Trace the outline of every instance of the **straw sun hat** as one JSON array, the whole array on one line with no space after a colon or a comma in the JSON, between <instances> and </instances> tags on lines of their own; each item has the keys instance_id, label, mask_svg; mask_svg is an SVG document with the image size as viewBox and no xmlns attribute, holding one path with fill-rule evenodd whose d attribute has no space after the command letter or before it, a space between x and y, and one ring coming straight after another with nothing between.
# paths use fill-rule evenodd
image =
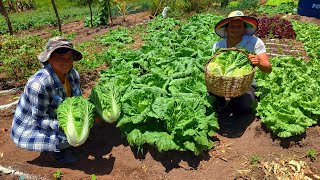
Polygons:
<instances>
[{"instance_id":1,"label":"straw sun hat","mask_svg":"<svg viewBox=\"0 0 320 180\"><path fill-rule=\"evenodd\" d=\"M227 34L225 30L226 25L231 21L236 20L241 20L245 22L246 31L245 32L246 35L252 35L256 32L258 25L258 21L256 18L248 16L245 16L243 12L239 11L232 11L228 16L228 17L218 22L215 27L215 33L221 37L224 38L228 37L227 36Z\"/></svg>"}]
</instances>

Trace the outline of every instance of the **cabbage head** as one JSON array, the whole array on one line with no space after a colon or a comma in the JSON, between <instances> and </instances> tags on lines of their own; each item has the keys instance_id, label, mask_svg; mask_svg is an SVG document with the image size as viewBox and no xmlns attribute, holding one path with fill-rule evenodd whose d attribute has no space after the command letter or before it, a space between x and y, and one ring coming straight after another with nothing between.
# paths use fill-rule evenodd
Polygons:
<instances>
[{"instance_id":1,"label":"cabbage head","mask_svg":"<svg viewBox=\"0 0 320 180\"><path fill-rule=\"evenodd\" d=\"M102 120L108 123L112 123L116 121L120 116L121 112L120 93L120 88L119 90L117 86L112 83L108 83L106 84L99 84L92 89L89 99L95 106L95 110Z\"/></svg>"},{"instance_id":2,"label":"cabbage head","mask_svg":"<svg viewBox=\"0 0 320 180\"><path fill-rule=\"evenodd\" d=\"M92 128L94 121L94 110L95 106L82 96L76 96L70 97L65 99L58 107L56 111L59 125L62 129L66 135L68 143L72 146L76 147L82 145L87 139L89 135L90 129Z\"/></svg>"}]
</instances>

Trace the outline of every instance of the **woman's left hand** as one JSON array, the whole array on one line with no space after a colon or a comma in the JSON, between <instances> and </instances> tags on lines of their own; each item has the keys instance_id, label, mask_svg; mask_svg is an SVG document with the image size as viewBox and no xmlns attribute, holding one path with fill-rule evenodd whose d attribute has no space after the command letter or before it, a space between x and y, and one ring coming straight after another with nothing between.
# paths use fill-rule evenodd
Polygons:
<instances>
[{"instance_id":1,"label":"woman's left hand","mask_svg":"<svg viewBox=\"0 0 320 180\"><path fill-rule=\"evenodd\" d=\"M258 56L257 55L249 54L249 56L248 56L252 65L256 66L260 65L260 60Z\"/></svg>"}]
</instances>

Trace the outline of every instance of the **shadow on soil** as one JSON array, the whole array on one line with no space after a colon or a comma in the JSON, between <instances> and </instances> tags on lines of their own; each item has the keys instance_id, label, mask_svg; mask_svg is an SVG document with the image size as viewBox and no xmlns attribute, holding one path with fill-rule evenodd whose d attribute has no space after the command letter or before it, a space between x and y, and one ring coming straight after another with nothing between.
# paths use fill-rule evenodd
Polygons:
<instances>
[{"instance_id":1,"label":"shadow on soil","mask_svg":"<svg viewBox=\"0 0 320 180\"><path fill-rule=\"evenodd\" d=\"M90 135L86 143L73 150L79 157L80 161L77 165L68 168L82 171L87 174L103 175L110 174L113 170L115 159L111 153L113 148L121 145L125 146L129 146L129 145L126 139L122 138L120 130L116 128L116 124L95 124L91 130ZM198 156L194 155L191 151L183 152L174 151L164 152L161 153L153 147L149 146L144 146L143 151L139 150L135 147L131 147L132 154L138 159L142 160L146 158L147 152L151 155L153 159L161 163L167 173L176 168L182 168L188 170L197 170L201 161L209 161L210 159L208 152L204 152ZM220 128L218 132L221 136L232 138L240 137L245 131L250 124L254 121L255 117L254 113L248 114L234 114L231 116L222 113L218 115L219 124ZM43 167L48 167L61 168L57 163L49 157L44 157L41 155L28 163ZM217 141L218 139L213 139L213 141Z\"/></svg>"},{"instance_id":2,"label":"shadow on soil","mask_svg":"<svg viewBox=\"0 0 320 180\"><path fill-rule=\"evenodd\" d=\"M112 150L112 148L120 145L129 146L127 140L121 137L121 133L115 124L105 124L103 125L95 125L91 131L88 139L85 144L84 144L78 148L74 148L73 152L79 156L80 161L78 164L68 168L82 171L87 174L103 175L110 174L113 169L115 158L110 153ZM167 173L168 172L175 168L183 168L187 170L192 170L197 169L201 161L206 160L207 162L210 158L210 155L206 152L205 152L198 156L196 156L191 152L178 152L176 151L159 153L157 150L150 146L144 146L144 150L140 151L135 147L131 147L132 152L136 159L145 159L146 154L149 152L153 159L161 163L165 168ZM43 167L50 167L57 168L64 167L59 165L48 155L41 155L30 162L27 163ZM183 160L188 165L180 165Z\"/></svg>"},{"instance_id":3,"label":"shadow on soil","mask_svg":"<svg viewBox=\"0 0 320 180\"><path fill-rule=\"evenodd\" d=\"M115 158L110 153L112 150L112 148L121 145L128 146L127 141L121 137L121 132L115 126L115 124L104 124L102 125L95 125L91 130L90 135L86 143L82 145L77 148L73 148L73 152L79 157L79 163L73 166L67 168L77 170L82 171L87 174L103 175L110 174L113 169ZM66 167L61 165L57 164L48 153L46 154L41 153L40 156L27 163L43 167L50 167L57 168Z\"/></svg>"},{"instance_id":4,"label":"shadow on soil","mask_svg":"<svg viewBox=\"0 0 320 180\"><path fill-rule=\"evenodd\" d=\"M236 138L241 137L247 128L253 122L255 118L255 114L254 113L238 114L232 114L218 113L219 130L217 132L219 135L230 138Z\"/></svg>"},{"instance_id":5,"label":"shadow on soil","mask_svg":"<svg viewBox=\"0 0 320 180\"><path fill-rule=\"evenodd\" d=\"M301 144L302 140L306 138L306 132L299 135L294 136L287 138L281 138L273 134L272 133L267 127L266 125L262 123L261 126L262 129L266 134L269 133L272 140L273 142L278 141L280 146L285 149L287 149L293 146L304 146Z\"/></svg>"},{"instance_id":6,"label":"shadow on soil","mask_svg":"<svg viewBox=\"0 0 320 180\"><path fill-rule=\"evenodd\" d=\"M201 161L207 161L210 159L210 155L206 152L204 152L198 156L194 155L192 151L180 152L176 151L160 152L154 148L150 146L145 146L144 149L145 151L139 154L135 153L135 158L140 159L145 159L146 154L149 153L153 158L155 160L161 163L167 173L176 168L182 168L186 170L196 170L200 164ZM133 147L131 152L138 152L137 148ZM182 163L183 160L186 163Z\"/></svg>"},{"instance_id":7,"label":"shadow on soil","mask_svg":"<svg viewBox=\"0 0 320 180\"><path fill-rule=\"evenodd\" d=\"M111 155L112 148L120 145L129 146L127 140L121 137L121 132L116 126L116 124L104 124L102 125L95 125L91 130L90 135L86 143L79 147L74 149L74 151L80 158L80 162L76 165L68 168L79 170L84 172L87 174L92 174L101 175L110 174L113 169L115 158ZM176 168L182 168L188 170L196 170L200 164L201 161L207 161L211 158L208 152L204 152L198 156L194 155L191 151L184 152L172 151L159 153L161 152L150 146L144 146L142 151L137 149L136 147L131 147L131 150L136 159L145 159L147 152L151 155L153 159L161 163L166 170L164 171L168 172ZM223 114L219 114L218 117L220 128L218 132L220 135L232 138L240 137L255 118L254 114L243 114L239 115L235 114L231 116ZM48 157L42 157L40 156L27 163L44 167L54 167L58 168L57 164L52 160L48 160Z\"/></svg>"}]
</instances>

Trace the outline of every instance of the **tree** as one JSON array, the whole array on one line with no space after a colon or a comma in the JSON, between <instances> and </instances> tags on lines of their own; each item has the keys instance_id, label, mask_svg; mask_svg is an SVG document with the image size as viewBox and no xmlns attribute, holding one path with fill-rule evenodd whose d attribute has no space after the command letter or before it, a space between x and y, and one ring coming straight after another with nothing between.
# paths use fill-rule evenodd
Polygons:
<instances>
[{"instance_id":1,"label":"tree","mask_svg":"<svg viewBox=\"0 0 320 180\"><path fill-rule=\"evenodd\" d=\"M111 23L112 26L113 24L113 23L111 11L111 5L110 0L107 1L108 8L109 16Z\"/></svg>"},{"instance_id":2,"label":"tree","mask_svg":"<svg viewBox=\"0 0 320 180\"><path fill-rule=\"evenodd\" d=\"M57 18L58 24L58 26L60 34L62 34L61 23L58 12L56 6L55 1L53 0L51 0L53 8L54 8L54 11Z\"/></svg>"},{"instance_id":3,"label":"tree","mask_svg":"<svg viewBox=\"0 0 320 180\"><path fill-rule=\"evenodd\" d=\"M93 21L92 23L93 19L92 21L93 15L91 6L92 4L92 0L87 0L88 5L90 10L90 27L93 27Z\"/></svg>"},{"instance_id":4,"label":"tree","mask_svg":"<svg viewBox=\"0 0 320 180\"><path fill-rule=\"evenodd\" d=\"M105 25L109 23L109 19L110 17L111 25L113 24L111 14L111 5L110 1L112 0L99 0L100 7L99 14L102 26L103 25Z\"/></svg>"},{"instance_id":5,"label":"tree","mask_svg":"<svg viewBox=\"0 0 320 180\"><path fill-rule=\"evenodd\" d=\"M13 35L13 32L11 22L7 13L6 12L5 8L3 4L3 2L4 1L0 0L0 12L4 17L7 23L10 35Z\"/></svg>"}]
</instances>

